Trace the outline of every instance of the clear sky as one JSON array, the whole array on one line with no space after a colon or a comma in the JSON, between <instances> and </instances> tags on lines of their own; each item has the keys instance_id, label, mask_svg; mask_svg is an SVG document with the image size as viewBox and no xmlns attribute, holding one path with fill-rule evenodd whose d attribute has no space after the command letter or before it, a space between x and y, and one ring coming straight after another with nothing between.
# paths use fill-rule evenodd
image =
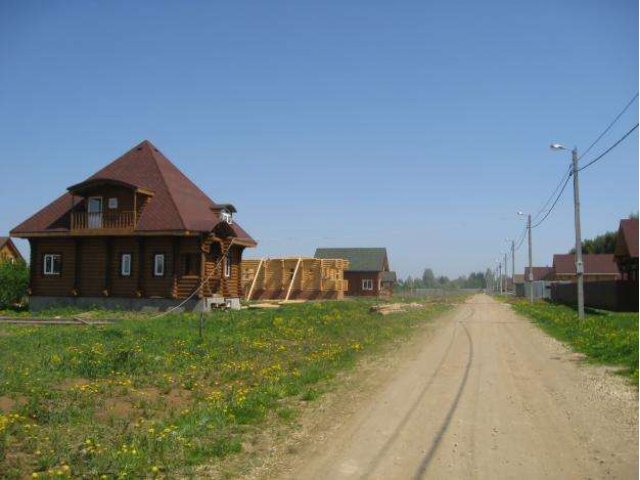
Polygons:
<instances>
[{"instance_id":1,"label":"clear sky","mask_svg":"<svg viewBox=\"0 0 640 480\"><path fill-rule=\"evenodd\" d=\"M0 235L143 139L149 139L216 201L236 204L238 221L261 243L249 256L312 255L317 246L387 246L391 264L401 276L420 273L426 266L450 277L488 268L505 247L504 238L518 236L524 223L516 211L536 211L555 187L570 160L569 152L550 152L548 145L555 141L585 149L638 90L638 4L637 0L359 1L45 1L0 1L0 166L4 178L0 192ZM619 219L638 209L638 132L600 162L583 172L581 180L583 233L586 237L617 228ZM570 187L549 220L534 231L534 263L550 265L553 253L569 251L574 238ZM588 161L637 123L638 112L637 102L584 160ZM526 243L516 256L521 271Z\"/></svg>"}]
</instances>

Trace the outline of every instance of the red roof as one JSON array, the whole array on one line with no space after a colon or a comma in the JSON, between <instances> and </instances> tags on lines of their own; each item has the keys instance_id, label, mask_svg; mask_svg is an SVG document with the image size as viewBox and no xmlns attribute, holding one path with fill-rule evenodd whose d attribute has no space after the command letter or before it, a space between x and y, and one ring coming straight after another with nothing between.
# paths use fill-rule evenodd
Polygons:
<instances>
[{"instance_id":1,"label":"red roof","mask_svg":"<svg viewBox=\"0 0 640 480\"><path fill-rule=\"evenodd\" d=\"M613 254L582 254L584 269L584 273L594 275L598 274L609 275L619 275L619 268L615 261ZM575 254L556 254L553 258L553 267L556 274L567 274L576 275Z\"/></svg>"},{"instance_id":2,"label":"red roof","mask_svg":"<svg viewBox=\"0 0 640 480\"><path fill-rule=\"evenodd\" d=\"M533 267L533 280L535 281L552 280L553 274L553 267ZM524 279L525 283L529 281L529 267L525 267Z\"/></svg>"},{"instance_id":3,"label":"red roof","mask_svg":"<svg viewBox=\"0 0 640 480\"><path fill-rule=\"evenodd\" d=\"M153 196L143 210L134 232L176 231L211 232L221 220L211 209L217 205L190 180L149 141L145 140L141 143L81 183L69 188L73 189L87 182L91 183L104 180L141 188L152 192ZM72 205L80 202L82 198L67 192L30 218L12 230L11 234L22 234L67 231L69 214ZM235 222L232 226L237 236L251 243L256 242Z\"/></svg>"},{"instance_id":4,"label":"red roof","mask_svg":"<svg viewBox=\"0 0 640 480\"><path fill-rule=\"evenodd\" d=\"M639 244L639 222L637 218L635 219L625 219L620 221L620 225L616 242L616 249L615 253L616 257L631 257L638 258Z\"/></svg>"}]
</instances>

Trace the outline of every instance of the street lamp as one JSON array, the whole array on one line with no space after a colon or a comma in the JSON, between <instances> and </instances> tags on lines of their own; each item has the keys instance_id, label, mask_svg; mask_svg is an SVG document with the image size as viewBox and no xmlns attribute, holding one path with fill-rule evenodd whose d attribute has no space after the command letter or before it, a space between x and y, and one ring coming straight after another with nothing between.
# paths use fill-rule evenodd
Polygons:
<instances>
[{"instance_id":1,"label":"street lamp","mask_svg":"<svg viewBox=\"0 0 640 480\"><path fill-rule=\"evenodd\" d=\"M509 289L508 288L509 284L508 265L507 261L508 253L509 252L504 252L504 264L505 272L504 285L504 289L505 293L507 293ZM509 238L505 238L504 243L509 243ZM512 276L514 272L512 267ZM513 253L513 247L512 249L512 255Z\"/></svg>"},{"instance_id":2,"label":"street lamp","mask_svg":"<svg viewBox=\"0 0 640 480\"><path fill-rule=\"evenodd\" d=\"M580 319L584 319L584 286L583 279L584 269L582 255L582 244L581 237L580 214L579 188L578 173L578 155L577 146L571 150L572 156L572 169L574 193L574 210L575 232L576 267L577 285L578 314ZM549 146L553 150L568 150L568 148L561 144L554 143Z\"/></svg>"},{"instance_id":3,"label":"street lamp","mask_svg":"<svg viewBox=\"0 0 640 480\"><path fill-rule=\"evenodd\" d=\"M518 211L518 216L527 216L528 243L528 249L529 271L528 277L527 279L529 283L529 293L530 303L534 303L533 279L534 280L533 274L532 255L532 236L531 229L532 231L531 222L531 214L526 214L522 211Z\"/></svg>"},{"instance_id":4,"label":"street lamp","mask_svg":"<svg viewBox=\"0 0 640 480\"><path fill-rule=\"evenodd\" d=\"M510 240L511 246L511 253L512 267L511 274L512 272L511 282L512 288L512 292L515 298L516 291L515 288L515 240L513 239L509 240L508 238L504 241L508 243Z\"/></svg>"}]
</instances>

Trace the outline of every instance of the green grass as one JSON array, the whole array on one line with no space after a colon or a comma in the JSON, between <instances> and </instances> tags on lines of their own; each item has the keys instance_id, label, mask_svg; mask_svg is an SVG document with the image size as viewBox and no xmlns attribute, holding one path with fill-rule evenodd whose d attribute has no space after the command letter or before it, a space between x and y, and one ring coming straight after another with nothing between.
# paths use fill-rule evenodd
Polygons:
<instances>
[{"instance_id":1,"label":"green grass","mask_svg":"<svg viewBox=\"0 0 640 480\"><path fill-rule=\"evenodd\" d=\"M587 309L585 319L580 321L575 310L569 307L540 301L532 304L522 298L509 300L517 311L529 317L544 330L554 337L569 344L573 349L586 355L592 361L607 365L621 367L619 373L632 380L637 386L638 380L638 313L621 313L600 311Z\"/></svg>"},{"instance_id":2,"label":"green grass","mask_svg":"<svg viewBox=\"0 0 640 480\"><path fill-rule=\"evenodd\" d=\"M105 326L0 326L0 470L3 478L142 478L195 476L198 466L215 463L216 459L240 452L247 433L274 422L291 423L305 402L312 402L326 390L327 381L340 371L353 365L359 357L378 350L381 345L410 334L412 329L448 308L445 303L428 303L425 308L386 317L368 313L369 301L346 301L290 305L277 310L248 310L208 314L203 339L199 339L197 314L170 315L156 319L140 314L94 311L93 318L121 318L116 324ZM79 312L68 309L49 312L40 316L68 316Z\"/></svg>"}]
</instances>

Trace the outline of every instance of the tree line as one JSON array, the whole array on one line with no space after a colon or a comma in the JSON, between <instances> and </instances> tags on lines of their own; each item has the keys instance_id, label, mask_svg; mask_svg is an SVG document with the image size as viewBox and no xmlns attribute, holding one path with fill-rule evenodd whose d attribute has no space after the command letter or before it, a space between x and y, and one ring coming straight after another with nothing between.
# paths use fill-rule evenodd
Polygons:
<instances>
[{"instance_id":1,"label":"tree line","mask_svg":"<svg viewBox=\"0 0 640 480\"><path fill-rule=\"evenodd\" d=\"M425 268L421 277L414 277L410 275L405 278L398 281L398 290L431 289L484 289L494 281L494 274L489 269L485 272L473 272L467 276L462 276L452 279L444 275L436 275L431 268Z\"/></svg>"},{"instance_id":2,"label":"tree line","mask_svg":"<svg viewBox=\"0 0 640 480\"><path fill-rule=\"evenodd\" d=\"M582 241L582 254L611 254L615 253L617 235L618 231L608 231L591 239L586 239ZM638 219L638 213L629 215L630 219ZM574 246L569 253L574 254L576 251Z\"/></svg>"}]
</instances>

